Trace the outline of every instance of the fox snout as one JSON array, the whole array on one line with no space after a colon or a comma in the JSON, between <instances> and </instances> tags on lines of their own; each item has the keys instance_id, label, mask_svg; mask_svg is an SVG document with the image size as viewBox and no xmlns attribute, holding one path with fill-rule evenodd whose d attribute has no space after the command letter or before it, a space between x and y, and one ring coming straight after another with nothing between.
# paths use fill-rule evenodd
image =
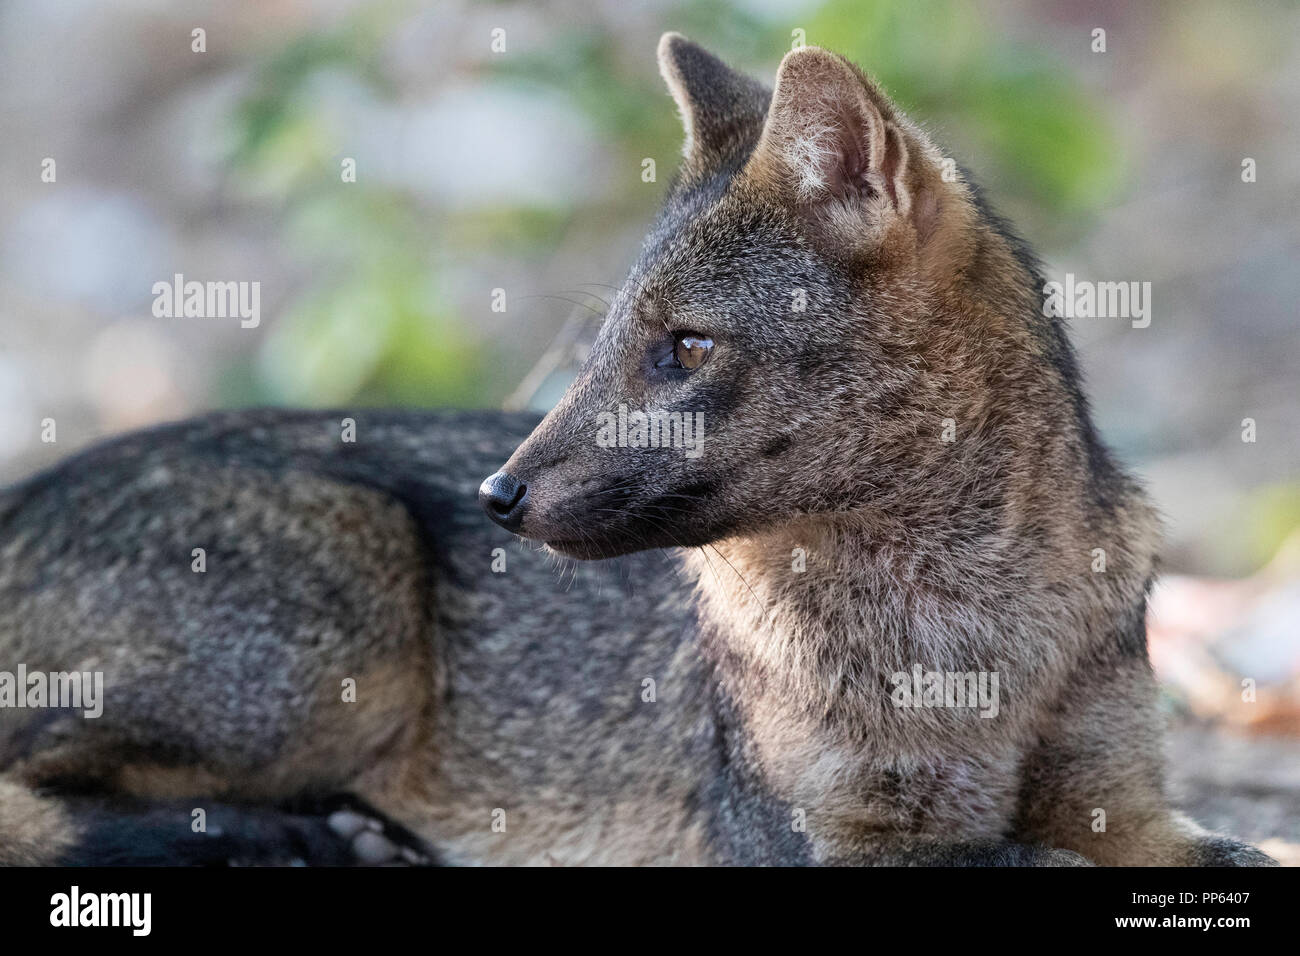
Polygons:
<instances>
[{"instance_id":1,"label":"fox snout","mask_svg":"<svg viewBox=\"0 0 1300 956\"><path fill-rule=\"evenodd\" d=\"M518 532L522 524L524 515L528 506L528 486L506 471L501 470L486 478L480 486L478 493L478 501L491 520L512 532Z\"/></svg>"},{"instance_id":2,"label":"fox snout","mask_svg":"<svg viewBox=\"0 0 1300 956\"><path fill-rule=\"evenodd\" d=\"M483 480L476 495L480 506L491 521L515 535L546 545L550 550L568 557L587 560L607 558L649 548L701 543L699 535L715 536L717 529L710 527L711 500L718 489L703 474L691 477L697 462L672 449L601 448L593 440L585 450L581 440L561 448L555 430L540 428L500 470Z\"/></svg>"}]
</instances>

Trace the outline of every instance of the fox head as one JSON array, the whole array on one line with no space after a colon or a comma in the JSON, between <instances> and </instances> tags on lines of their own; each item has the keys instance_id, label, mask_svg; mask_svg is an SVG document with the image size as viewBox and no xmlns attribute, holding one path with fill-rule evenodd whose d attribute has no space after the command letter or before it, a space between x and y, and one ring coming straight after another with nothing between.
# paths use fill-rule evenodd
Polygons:
<instances>
[{"instance_id":1,"label":"fox head","mask_svg":"<svg viewBox=\"0 0 1300 956\"><path fill-rule=\"evenodd\" d=\"M948 159L853 64L828 51L808 46L785 55L771 91L675 33L659 42L659 66L686 127L683 160L660 214L612 305L587 361L562 399L498 473L483 481L479 498L493 521L574 558L601 558L646 548L702 545L804 516L882 507L937 465L943 427L985 427L991 418L989 392L1018 372L1000 361L1036 350L1029 325L1003 316L1035 310L1032 267L987 220L974 194Z\"/></svg>"}]
</instances>

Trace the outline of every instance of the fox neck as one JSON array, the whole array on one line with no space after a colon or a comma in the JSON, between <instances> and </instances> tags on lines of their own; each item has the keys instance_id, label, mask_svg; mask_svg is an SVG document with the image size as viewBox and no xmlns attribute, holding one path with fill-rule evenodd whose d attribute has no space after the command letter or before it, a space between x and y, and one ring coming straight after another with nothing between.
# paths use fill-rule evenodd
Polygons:
<instances>
[{"instance_id":1,"label":"fox neck","mask_svg":"<svg viewBox=\"0 0 1300 956\"><path fill-rule=\"evenodd\" d=\"M994 515L961 499L959 489L931 489L911 502L900 489L896 512L865 510L800 518L764 532L728 539L689 553L687 560L697 579L703 651L713 661L725 689L738 700L772 699L780 709L809 716L839 714L850 724L878 706L892 676L920 665L925 671L998 671L1026 687L1019 704L1029 704L1028 674L1043 693L1070 671L1080 656L1131 622L1151 577L1156 533L1154 518L1135 491L1117 510L1093 507L1083 478L1041 486L1038 477L1008 495ZM908 509L925 501L929 513Z\"/></svg>"},{"instance_id":2,"label":"fox neck","mask_svg":"<svg viewBox=\"0 0 1300 956\"><path fill-rule=\"evenodd\" d=\"M1007 592L1001 556L971 549L945 553L920 541L907 529L853 515L819 520L806 519L763 534L723 541L691 554L699 590L699 610L709 652L726 683L748 700L758 685L812 710L841 701L845 682L867 681L882 687L889 676L919 663L928 670L995 670L1007 652L996 637L1010 624L1018 630L1029 627L1028 610L1017 607L1024 598Z\"/></svg>"}]
</instances>

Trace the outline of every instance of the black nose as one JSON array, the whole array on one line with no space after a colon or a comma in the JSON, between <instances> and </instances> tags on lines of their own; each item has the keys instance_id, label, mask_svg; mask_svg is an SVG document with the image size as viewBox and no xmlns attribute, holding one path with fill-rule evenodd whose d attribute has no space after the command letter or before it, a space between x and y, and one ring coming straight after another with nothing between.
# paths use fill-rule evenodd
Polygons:
<instances>
[{"instance_id":1,"label":"black nose","mask_svg":"<svg viewBox=\"0 0 1300 956\"><path fill-rule=\"evenodd\" d=\"M478 492L479 503L495 522L513 532L518 530L521 525L526 506L527 486L506 472L500 470L483 481Z\"/></svg>"}]
</instances>

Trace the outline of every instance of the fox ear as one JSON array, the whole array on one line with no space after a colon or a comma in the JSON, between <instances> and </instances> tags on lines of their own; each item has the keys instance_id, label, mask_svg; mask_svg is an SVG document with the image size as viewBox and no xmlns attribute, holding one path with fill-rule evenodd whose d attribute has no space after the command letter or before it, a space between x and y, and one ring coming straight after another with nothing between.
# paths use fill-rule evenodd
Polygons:
<instances>
[{"instance_id":1,"label":"fox ear","mask_svg":"<svg viewBox=\"0 0 1300 956\"><path fill-rule=\"evenodd\" d=\"M858 70L841 57L816 47L805 47L787 54L781 64L763 133L749 167L752 174L781 191L792 203L809 208L836 202L835 212L852 211L879 218L887 203L903 216L909 216L913 200L909 171L909 138L889 102Z\"/></svg>"},{"instance_id":2,"label":"fox ear","mask_svg":"<svg viewBox=\"0 0 1300 956\"><path fill-rule=\"evenodd\" d=\"M688 176L701 174L718 167L753 144L767 110L770 91L760 83L732 69L716 57L678 33L670 32L662 35L658 48L659 68L681 115L686 135L683 151L683 172Z\"/></svg>"}]
</instances>

